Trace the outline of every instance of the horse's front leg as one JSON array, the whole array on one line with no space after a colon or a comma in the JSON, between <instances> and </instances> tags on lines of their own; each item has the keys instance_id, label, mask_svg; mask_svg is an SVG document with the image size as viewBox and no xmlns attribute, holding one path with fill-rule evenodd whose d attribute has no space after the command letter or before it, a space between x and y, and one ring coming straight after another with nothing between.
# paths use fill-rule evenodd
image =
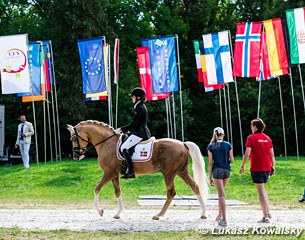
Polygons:
<instances>
[{"instance_id":1,"label":"horse's front leg","mask_svg":"<svg viewBox=\"0 0 305 240\"><path fill-rule=\"evenodd\" d=\"M160 217L164 215L173 199L176 194L176 192L174 186L174 180L175 176L165 176L163 173L163 175L165 179L166 186L167 192L167 198L165 203L164 204L162 209L157 215L153 216L153 220L159 220Z\"/></svg>"},{"instance_id":2,"label":"horse's front leg","mask_svg":"<svg viewBox=\"0 0 305 240\"><path fill-rule=\"evenodd\" d=\"M113 179L112 178L112 183L114 188L116 199L117 197L118 204L118 208L117 212L114 216L113 218L118 219L120 218L120 214L123 210L124 208L122 200L120 186L119 182L119 178L117 177Z\"/></svg>"},{"instance_id":3,"label":"horse's front leg","mask_svg":"<svg viewBox=\"0 0 305 240\"><path fill-rule=\"evenodd\" d=\"M103 187L112 179L104 173L104 174L100 181L97 185L94 192L94 204L97 211L100 216L103 216L104 211L101 207L100 209L99 200L99 194L102 188Z\"/></svg>"}]
</instances>

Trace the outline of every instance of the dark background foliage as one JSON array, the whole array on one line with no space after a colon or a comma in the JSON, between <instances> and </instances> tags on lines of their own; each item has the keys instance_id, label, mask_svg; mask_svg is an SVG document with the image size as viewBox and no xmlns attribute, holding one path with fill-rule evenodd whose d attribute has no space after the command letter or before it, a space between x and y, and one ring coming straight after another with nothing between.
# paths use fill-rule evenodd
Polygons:
<instances>
[{"instance_id":1,"label":"dark background foliage","mask_svg":"<svg viewBox=\"0 0 305 240\"><path fill-rule=\"evenodd\" d=\"M77 44L77 40L102 36L113 46L115 37L119 37L121 42L120 53L119 106L118 126L124 125L131 120L132 106L128 93L139 84L139 79L135 48L141 45L141 39L174 34L178 34L181 69L181 77L183 96L183 110L185 139L197 142L204 155L214 127L221 125L219 107L219 91L204 93L203 85L197 82L197 74L192 40L201 38L203 34L229 29L234 43L235 23L246 21L260 21L277 17L285 17L285 10L305 6L305 1L273 0L218 0L160 0L156 1L142 0L135 1L129 0L120 1L94 0L87 1L79 0L0 0L0 35L6 35L27 33L30 41L48 39L52 40L55 68L62 150L67 154L70 150L69 134L65 128L66 123L75 125L81 120L91 119L108 122L108 106L106 101L85 102L82 92L81 72ZM234 150L236 155L241 155L241 147L245 142L246 137L250 132L249 125L251 120L257 116L258 84L254 79L237 79L240 111L244 142L240 142L239 126L234 83L229 85L232 121ZM266 132L273 139L276 155L284 153L282 117L278 79L262 82L261 108L260 115L267 124ZM14 144L19 114L26 114L29 121L33 121L33 106L29 103L21 103L20 98L14 95L0 95L0 103L6 106L6 146ZM289 75L281 77L281 84L288 155L296 155L296 142L290 80ZM304 134L305 127L304 110L299 74L297 68L292 68L293 82L300 154L305 155L304 147L305 143ZM153 134L158 138L167 136L165 105L164 101L147 102L149 113L149 126ZM37 135L41 153L43 148L43 104L36 102L35 107L37 122ZM177 138L181 140L181 133L179 93L175 93L176 106ZM113 97L115 94L115 86L113 85Z\"/></svg>"}]
</instances>

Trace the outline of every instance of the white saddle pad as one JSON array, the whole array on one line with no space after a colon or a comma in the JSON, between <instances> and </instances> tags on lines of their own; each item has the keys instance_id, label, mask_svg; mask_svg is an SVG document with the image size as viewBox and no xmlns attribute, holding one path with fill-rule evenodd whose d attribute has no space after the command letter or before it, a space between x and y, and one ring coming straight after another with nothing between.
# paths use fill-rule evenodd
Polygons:
<instances>
[{"instance_id":1,"label":"white saddle pad","mask_svg":"<svg viewBox=\"0 0 305 240\"><path fill-rule=\"evenodd\" d=\"M136 145L135 150L132 156L132 161L135 162L145 162L150 160L152 156L153 151L153 147L155 139L155 137L152 137L149 139L141 142ZM117 144L116 153L119 160L124 160L124 158L120 153L119 149L122 143L122 140L120 136L118 143Z\"/></svg>"}]
</instances>

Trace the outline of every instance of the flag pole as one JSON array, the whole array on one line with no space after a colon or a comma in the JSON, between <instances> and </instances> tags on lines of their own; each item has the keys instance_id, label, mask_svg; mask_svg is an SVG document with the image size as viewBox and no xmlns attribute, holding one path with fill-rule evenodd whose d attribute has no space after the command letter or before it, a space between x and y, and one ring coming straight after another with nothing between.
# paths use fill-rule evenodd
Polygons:
<instances>
[{"instance_id":1,"label":"flag pole","mask_svg":"<svg viewBox=\"0 0 305 240\"><path fill-rule=\"evenodd\" d=\"M173 119L171 109L170 97L167 98L168 103L168 107L169 119L170 135L171 138L174 138L173 127L173 122L172 117Z\"/></svg>"},{"instance_id":2,"label":"flag pole","mask_svg":"<svg viewBox=\"0 0 305 240\"><path fill-rule=\"evenodd\" d=\"M60 125L59 121L58 106L57 96L56 83L55 72L54 68L54 64L53 53L51 40L49 40L50 46L51 59L52 67L52 71L53 81L54 89L55 107L57 128L58 144L58 154L60 162L61 160L61 143L60 130L59 125Z\"/></svg>"},{"instance_id":3,"label":"flag pole","mask_svg":"<svg viewBox=\"0 0 305 240\"><path fill-rule=\"evenodd\" d=\"M115 39L114 54L114 80L116 84L116 101L115 118L115 128L117 128L118 110L118 97L119 77L119 42L120 44L119 38L117 38ZM117 56L116 54L117 52Z\"/></svg>"},{"instance_id":4,"label":"flag pole","mask_svg":"<svg viewBox=\"0 0 305 240\"><path fill-rule=\"evenodd\" d=\"M46 134L47 136L46 131L46 112L45 110L46 106L45 102L46 102L44 99L43 104L43 118L44 134L44 160L46 164L47 160L46 151L47 153L46 144L47 146L46 138ZM46 85L45 86L46 88Z\"/></svg>"},{"instance_id":5,"label":"flag pole","mask_svg":"<svg viewBox=\"0 0 305 240\"><path fill-rule=\"evenodd\" d=\"M56 161L58 161L58 157L57 140L56 123L55 116L56 118L54 102L54 98L53 93L54 95L53 88L53 84L51 84L51 74L49 74L50 76L50 83L51 93L52 109L53 125L54 136L55 150L55 155ZM51 63L52 65L51 60L52 62L50 54L48 52L47 57L49 60L50 58L50 65ZM48 68L49 72L51 71ZM49 42L48 45L50 46ZM51 66L48 67L51 68ZM52 82L54 82L53 80Z\"/></svg>"},{"instance_id":6,"label":"flag pole","mask_svg":"<svg viewBox=\"0 0 305 240\"><path fill-rule=\"evenodd\" d=\"M42 49L42 56L43 62L42 66L45 85L45 98L44 102L46 102L47 113L48 119L47 117L49 134L50 153L51 162L53 162L53 145L52 140L51 123L51 119L49 106L48 93L46 90L47 85L46 76L46 71L45 65L46 53L45 54L44 49ZM40 41L42 45L43 46L42 42ZM46 150L45 153L46 155Z\"/></svg>"},{"instance_id":7,"label":"flag pole","mask_svg":"<svg viewBox=\"0 0 305 240\"><path fill-rule=\"evenodd\" d=\"M260 112L260 106L261 92L261 82L263 81L259 80L259 86L258 101L257 116L257 118L259 118Z\"/></svg>"},{"instance_id":8,"label":"flag pole","mask_svg":"<svg viewBox=\"0 0 305 240\"><path fill-rule=\"evenodd\" d=\"M168 111L169 113L168 108L168 102L167 98L164 99L166 111L167 123L167 137L170 138L170 134L169 121L169 115Z\"/></svg>"},{"instance_id":9,"label":"flag pole","mask_svg":"<svg viewBox=\"0 0 305 240\"><path fill-rule=\"evenodd\" d=\"M279 87L280 99L281 108L282 118L283 131L284 143L284 148L285 156L287 159L287 151L286 142L285 127L284 115L283 108L282 94L281 87L280 77L278 77L278 83Z\"/></svg>"},{"instance_id":10,"label":"flag pole","mask_svg":"<svg viewBox=\"0 0 305 240\"><path fill-rule=\"evenodd\" d=\"M290 79L291 86L292 100L293 107L294 119L295 133L297 153L297 158L299 161L299 154L298 139L297 127L296 118L295 106L294 95L293 85L292 78L291 67L289 67L289 71Z\"/></svg>"},{"instance_id":11,"label":"flag pole","mask_svg":"<svg viewBox=\"0 0 305 240\"><path fill-rule=\"evenodd\" d=\"M37 135L38 137L37 133L36 122L35 107L33 96L33 91L32 93L32 102L33 114L34 126L35 136L36 134L35 139L36 155L36 163L39 164L38 146Z\"/></svg>"},{"instance_id":12,"label":"flag pole","mask_svg":"<svg viewBox=\"0 0 305 240\"><path fill-rule=\"evenodd\" d=\"M237 108L238 114L239 124L240 138L242 151L242 155L244 155L244 151L243 138L242 131L241 120L240 113L239 100L238 89L237 85L236 76L233 76L234 80L235 88L236 100L237 104ZM230 30L229 32L228 30L229 34L230 50L231 51L230 54L233 52L231 38ZM234 59L231 54L231 59L232 63L234 63Z\"/></svg>"},{"instance_id":13,"label":"flag pole","mask_svg":"<svg viewBox=\"0 0 305 240\"><path fill-rule=\"evenodd\" d=\"M108 53L108 74L109 90L110 106L110 111L111 121L111 125L112 127L114 123L113 122L113 114L112 107L113 109L112 101L111 84L111 70L110 66L111 62L111 48L110 44L107 45L109 46Z\"/></svg>"},{"instance_id":14,"label":"flag pole","mask_svg":"<svg viewBox=\"0 0 305 240\"><path fill-rule=\"evenodd\" d=\"M220 116L221 126L223 129L223 121L222 106L222 99L221 101L222 98L221 93L221 89L218 89L219 96L219 100L220 112Z\"/></svg>"},{"instance_id":15,"label":"flag pole","mask_svg":"<svg viewBox=\"0 0 305 240\"><path fill-rule=\"evenodd\" d=\"M233 144L232 129L232 125L231 110L230 97L229 84L226 84L227 88L228 96L228 105L229 117L229 121L230 137L230 142L233 148Z\"/></svg>"},{"instance_id":16,"label":"flag pole","mask_svg":"<svg viewBox=\"0 0 305 240\"><path fill-rule=\"evenodd\" d=\"M225 112L226 126L226 130L227 134L229 132L228 121L228 113L227 104L226 97L225 86L223 89L223 96L224 100ZM230 141L230 138L228 134L228 141Z\"/></svg>"},{"instance_id":17,"label":"flag pole","mask_svg":"<svg viewBox=\"0 0 305 240\"><path fill-rule=\"evenodd\" d=\"M183 110L182 93L181 79L180 68L180 62L179 49L179 45L178 36L179 35L175 34L176 43L177 51L177 60L178 72L179 88L180 97L181 115L181 130L182 138L182 142L184 142L184 125L183 114Z\"/></svg>"},{"instance_id":18,"label":"flag pole","mask_svg":"<svg viewBox=\"0 0 305 240\"><path fill-rule=\"evenodd\" d=\"M172 108L173 114L173 138L176 139L177 139L176 132L176 122L175 107L174 92L172 92L172 97L171 95L172 100L172 104L173 110Z\"/></svg>"},{"instance_id":19,"label":"flag pole","mask_svg":"<svg viewBox=\"0 0 305 240\"><path fill-rule=\"evenodd\" d=\"M301 85L302 94L304 109L304 113L305 111L305 103L304 90L302 77L300 64L298 64L299 72L300 79Z\"/></svg>"}]
</instances>

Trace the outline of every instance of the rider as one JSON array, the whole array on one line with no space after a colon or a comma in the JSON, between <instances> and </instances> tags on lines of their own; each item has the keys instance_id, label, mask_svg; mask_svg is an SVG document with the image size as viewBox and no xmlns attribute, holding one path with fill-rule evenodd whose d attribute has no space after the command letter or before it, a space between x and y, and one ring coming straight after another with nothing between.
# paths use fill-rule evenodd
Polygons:
<instances>
[{"instance_id":1,"label":"rider","mask_svg":"<svg viewBox=\"0 0 305 240\"><path fill-rule=\"evenodd\" d=\"M132 95L132 101L134 104L134 112L133 121L128 125L121 128L116 129L114 132L118 134L122 132L125 133L130 131L131 135L127 139L121 146L120 149L128 163L128 172L121 178L135 178L135 175L132 160L130 154L128 150L133 147L141 141L149 139L152 136L147 126L147 122L148 114L147 109L144 103L146 100L146 94L145 90L139 87L137 87L132 90L131 97Z\"/></svg>"}]
</instances>

